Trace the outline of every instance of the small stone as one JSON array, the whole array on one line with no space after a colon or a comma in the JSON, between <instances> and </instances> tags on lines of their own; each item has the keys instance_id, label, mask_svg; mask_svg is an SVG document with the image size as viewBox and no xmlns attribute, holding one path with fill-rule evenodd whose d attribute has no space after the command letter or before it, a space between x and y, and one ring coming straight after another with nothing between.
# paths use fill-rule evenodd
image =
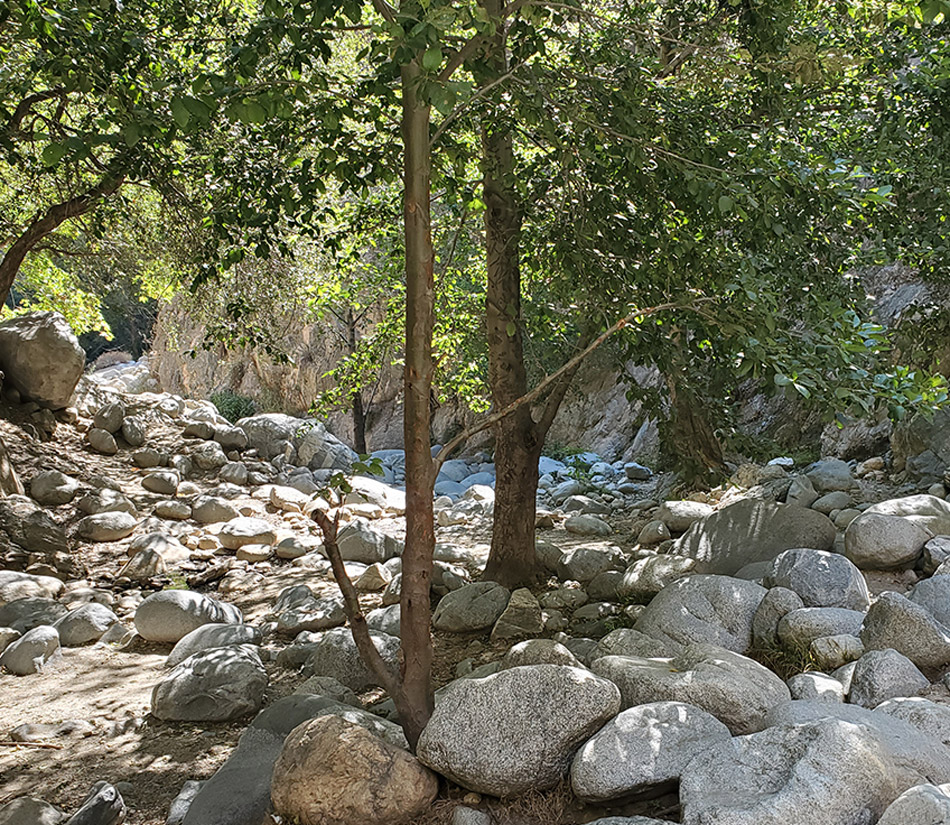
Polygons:
<instances>
[{"instance_id":1,"label":"small stone","mask_svg":"<svg viewBox=\"0 0 950 825\"><path fill-rule=\"evenodd\" d=\"M147 490L163 495L175 495L180 482L180 477L177 471L171 470L151 472L142 479L142 486Z\"/></svg>"},{"instance_id":2,"label":"small stone","mask_svg":"<svg viewBox=\"0 0 950 825\"><path fill-rule=\"evenodd\" d=\"M613 531L609 524L596 516L585 514L580 514L568 518L565 523L565 529L569 532L577 535L586 536L606 536L611 535Z\"/></svg>"},{"instance_id":3,"label":"small stone","mask_svg":"<svg viewBox=\"0 0 950 825\"><path fill-rule=\"evenodd\" d=\"M131 535L134 531L138 523L135 517L125 512L117 512L113 511L87 516L79 521L77 525L77 533L80 537L89 541L98 542L116 541Z\"/></svg>"},{"instance_id":4,"label":"small stone","mask_svg":"<svg viewBox=\"0 0 950 825\"><path fill-rule=\"evenodd\" d=\"M218 535L221 545L227 549L235 550L247 544L265 544L272 547L276 541L276 533L273 527L267 522L261 519L243 516L228 521L221 530Z\"/></svg>"}]
</instances>

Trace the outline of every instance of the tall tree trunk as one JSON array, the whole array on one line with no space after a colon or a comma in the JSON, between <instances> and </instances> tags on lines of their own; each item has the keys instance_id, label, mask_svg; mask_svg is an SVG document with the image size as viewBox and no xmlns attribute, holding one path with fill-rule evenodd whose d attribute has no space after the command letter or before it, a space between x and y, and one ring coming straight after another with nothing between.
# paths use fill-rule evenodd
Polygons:
<instances>
[{"instance_id":1,"label":"tall tree trunk","mask_svg":"<svg viewBox=\"0 0 950 825\"><path fill-rule=\"evenodd\" d=\"M673 452L676 463L682 476L689 482L704 484L725 473L726 468L721 446L712 427L703 412L703 407L691 392L672 375L667 377L671 408L665 441Z\"/></svg>"},{"instance_id":2,"label":"tall tree trunk","mask_svg":"<svg viewBox=\"0 0 950 825\"><path fill-rule=\"evenodd\" d=\"M522 215L514 181L514 160L511 127L508 115L498 107L482 120L483 181L485 212L487 281L486 311L489 354L489 380L495 409L502 409L528 392L523 350L523 332L521 315L520 238ZM495 512L490 557L483 577L511 586L533 583L537 574L535 543L535 498L538 479L537 465L544 439L533 420L530 404L525 406L495 425L495 463L496 467ZM489 68L486 84L507 73L506 38L504 24L499 23L496 33L489 41L485 61ZM502 0L481 0L481 4L491 19L500 19L502 12Z\"/></svg>"},{"instance_id":3,"label":"tall tree trunk","mask_svg":"<svg viewBox=\"0 0 950 825\"><path fill-rule=\"evenodd\" d=\"M404 706L399 708L400 718L408 741L413 750L434 706L431 680L432 658L430 593L434 547L433 491L435 476L431 453L429 400L433 374L432 337L434 322L434 260L431 237L430 200L431 162L429 140L430 109L417 96L422 71L417 59L401 69L402 93L402 134L404 142L404 221L406 248L406 330L404 384L404 439L406 459L406 541L402 561L401 611L401 682Z\"/></svg>"},{"instance_id":4,"label":"tall tree trunk","mask_svg":"<svg viewBox=\"0 0 950 825\"><path fill-rule=\"evenodd\" d=\"M97 184L84 193L48 208L45 214L37 217L7 250L0 261L0 306L4 305L26 255L44 238L53 232L67 220L87 213L95 207L99 201L113 194L122 185L124 178L120 174L108 173Z\"/></svg>"},{"instance_id":5,"label":"tall tree trunk","mask_svg":"<svg viewBox=\"0 0 950 825\"><path fill-rule=\"evenodd\" d=\"M354 394L352 401L352 418L354 430L354 443L357 453L364 455L368 453L366 438L366 419L361 390L357 389ZM351 307L349 306L346 317L348 353L352 354L356 352L358 343L357 332L357 320Z\"/></svg>"}]
</instances>

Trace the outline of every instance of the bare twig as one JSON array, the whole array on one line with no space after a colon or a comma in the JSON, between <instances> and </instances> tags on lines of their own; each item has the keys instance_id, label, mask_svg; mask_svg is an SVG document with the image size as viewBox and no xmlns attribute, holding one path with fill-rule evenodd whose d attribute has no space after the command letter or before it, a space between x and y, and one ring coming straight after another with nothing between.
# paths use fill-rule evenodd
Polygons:
<instances>
[{"instance_id":1,"label":"bare twig","mask_svg":"<svg viewBox=\"0 0 950 825\"><path fill-rule=\"evenodd\" d=\"M337 539L339 524L339 513L331 520L326 512L318 509L313 512L312 517L319 527L323 535L325 549L330 560L334 576L342 593L344 604L344 612L350 624L351 633L362 660L370 669L386 692L396 701L400 693L397 677L384 661L374 644L360 606L357 592L353 583L346 571L338 546Z\"/></svg>"}]
</instances>

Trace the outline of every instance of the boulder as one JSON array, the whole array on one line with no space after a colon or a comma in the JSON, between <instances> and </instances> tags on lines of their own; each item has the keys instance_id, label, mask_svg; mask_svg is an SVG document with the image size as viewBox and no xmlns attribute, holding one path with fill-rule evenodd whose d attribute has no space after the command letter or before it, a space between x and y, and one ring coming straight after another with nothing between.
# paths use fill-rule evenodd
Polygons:
<instances>
[{"instance_id":1,"label":"boulder","mask_svg":"<svg viewBox=\"0 0 950 825\"><path fill-rule=\"evenodd\" d=\"M147 474L142 480L142 486L148 491L157 493L161 495L175 495L181 480L178 472L174 470L158 470Z\"/></svg>"},{"instance_id":2,"label":"boulder","mask_svg":"<svg viewBox=\"0 0 950 825\"><path fill-rule=\"evenodd\" d=\"M548 664L569 666L578 668L583 667L571 651L563 645L550 639L531 639L513 645L502 659L499 665L500 670L529 665Z\"/></svg>"},{"instance_id":3,"label":"boulder","mask_svg":"<svg viewBox=\"0 0 950 825\"><path fill-rule=\"evenodd\" d=\"M923 698L915 697L900 697L887 700L874 707L875 713L884 713L908 723L929 736L936 738L946 746L950 746L950 706L933 702Z\"/></svg>"},{"instance_id":4,"label":"boulder","mask_svg":"<svg viewBox=\"0 0 950 825\"><path fill-rule=\"evenodd\" d=\"M800 596L805 607L832 607L863 611L868 609L870 602L866 581L858 568L841 554L805 548L796 548L784 552L775 558L764 582L767 587L783 587L793 591Z\"/></svg>"},{"instance_id":5,"label":"boulder","mask_svg":"<svg viewBox=\"0 0 950 825\"><path fill-rule=\"evenodd\" d=\"M165 721L189 721L208 722L227 721L243 717L260 709L269 679L254 645L207 648L178 663L153 690L150 709L154 716Z\"/></svg>"},{"instance_id":6,"label":"boulder","mask_svg":"<svg viewBox=\"0 0 950 825\"><path fill-rule=\"evenodd\" d=\"M128 809L118 789L113 785L104 781L100 781L94 784L79 810L66 821L65 825L118 825L126 820Z\"/></svg>"},{"instance_id":7,"label":"boulder","mask_svg":"<svg viewBox=\"0 0 950 825\"><path fill-rule=\"evenodd\" d=\"M819 668L828 671L834 670L858 659L866 652L864 646L859 637L846 634L816 638L812 641L809 648L810 654Z\"/></svg>"},{"instance_id":8,"label":"boulder","mask_svg":"<svg viewBox=\"0 0 950 825\"><path fill-rule=\"evenodd\" d=\"M47 625L40 625L27 632L21 637L7 646L0 656L0 667L16 675L27 675L40 672L45 664L59 652L60 648L59 636L55 628Z\"/></svg>"},{"instance_id":9,"label":"boulder","mask_svg":"<svg viewBox=\"0 0 950 825\"><path fill-rule=\"evenodd\" d=\"M570 517L565 521L564 526L567 531L576 535L584 536L603 537L611 535L613 531L609 524L602 519L594 515L586 514L579 514Z\"/></svg>"},{"instance_id":10,"label":"boulder","mask_svg":"<svg viewBox=\"0 0 950 825\"><path fill-rule=\"evenodd\" d=\"M67 815L57 808L42 800L29 797L18 797L1 806L0 807L0 825L61 825L66 821Z\"/></svg>"},{"instance_id":11,"label":"boulder","mask_svg":"<svg viewBox=\"0 0 950 825\"><path fill-rule=\"evenodd\" d=\"M331 714L302 723L288 735L274 767L271 796L276 814L304 825L320 825L329 822L351 825L399 825L424 813L438 793L438 778L409 753L378 738L361 726Z\"/></svg>"},{"instance_id":12,"label":"boulder","mask_svg":"<svg viewBox=\"0 0 950 825\"><path fill-rule=\"evenodd\" d=\"M950 663L950 630L939 622L923 607L894 592L886 592L881 594L866 615L860 638L867 650L882 650L891 648L904 655L919 667L937 667Z\"/></svg>"},{"instance_id":13,"label":"boulder","mask_svg":"<svg viewBox=\"0 0 950 825\"><path fill-rule=\"evenodd\" d=\"M444 692L419 741L417 753L423 763L469 790L508 798L530 791L540 791L555 786L566 774L575 749L619 711L619 693L615 685L584 670L556 665L535 665L507 669L482 679L461 679L451 684Z\"/></svg>"},{"instance_id":14,"label":"boulder","mask_svg":"<svg viewBox=\"0 0 950 825\"><path fill-rule=\"evenodd\" d=\"M219 541L224 548L232 550L237 550L246 545L260 545L273 546L276 541L277 535L275 530L267 521L258 518L241 516L233 519L224 524L218 534Z\"/></svg>"},{"instance_id":15,"label":"boulder","mask_svg":"<svg viewBox=\"0 0 950 825\"><path fill-rule=\"evenodd\" d=\"M240 517L240 511L226 499L219 496L200 496L192 503L192 518L200 524L210 524L230 521Z\"/></svg>"},{"instance_id":16,"label":"boulder","mask_svg":"<svg viewBox=\"0 0 950 825\"><path fill-rule=\"evenodd\" d=\"M873 505L867 509L864 513L877 514L905 518L913 523L925 528L935 535L950 535L950 502L936 496L921 494L883 501Z\"/></svg>"},{"instance_id":17,"label":"boulder","mask_svg":"<svg viewBox=\"0 0 950 825\"><path fill-rule=\"evenodd\" d=\"M49 600L53 600L62 592L64 585L60 579L50 576L38 575L9 570L0 570L0 609L9 602L26 598L41 598Z\"/></svg>"},{"instance_id":18,"label":"boulder","mask_svg":"<svg viewBox=\"0 0 950 825\"><path fill-rule=\"evenodd\" d=\"M78 481L58 471L48 470L36 474L30 483L30 494L38 503L44 506L56 506L68 503L73 500L81 487Z\"/></svg>"},{"instance_id":19,"label":"boulder","mask_svg":"<svg viewBox=\"0 0 950 825\"><path fill-rule=\"evenodd\" d=\"M580 582L589 582L602 573L609 570L622 570L625 566L625 558L622 552L617 547L579 547L563 553L558 564L558 576L563 580L572 580Z\"/></svg>"},{"instance_id":20,"label":"boulder","mask_svg":"<svg viewBox=\"0 0 950 825\"><path fill-rule=\"evenodd\" d=\"M850 683L849 699L851 703L873 709L886 700L896 697L907 697L914 696L930 686L930 682L908 658L891 649L869 651L857 660Z\"/></svg>"},{"instance_id":21,"label":"boulder","mask_svg":"<svg viewBox=\"0 0 950 825\"><path fill-rule=\"evenodd\" d=\"M322 715L335 714L361 725L396 746L406 747L405 739L399 727L368 713L321 696L307 695L293 695L279 699L259 714L241 736L237 746L223 766L202 786L184 817L183 825L261 825L271 810L271 784L273 768L288 734L302 722Z\"/></svg>"},{"instance_id":22,"label":"boulder","mask_svg":"<svg viewBox=\"0 0 950 825\"><path fill-rule=\"evenodd\" d=\"M662 590L645 608L636 623L635 628L662 641L679 645L698 643L708 643L741 653L748 652L752 643L752 623L757 609L767 591L755 583L723 576L707 575L694 575L674 582Z\"/></svg>"},{"instance_id":23,"label":"boulder","mask_svg":"<svg viewBox=\"0 0 950 825\"><path fill-rule=\"evenodd\" d=\"M771 587L763 598L753 617L752 628L752 647L761 650L777 647L779 643L778 627L782 619L788 614L803 607L803 601L798 594L784 587Z\"/></svg>"},{"instance_id":24,"label":"boulder","mask_svg":"<svg viewBox=\"0 0 950 825\"><path fill-rule=\"evenodd\" d=\"M62 603L39 597L29 597L8 602L0 610L0 627L9 627L23 633L41 625L52 625L58 620L67 614L68 610Z\"/></svg>"},{"instance_id":25,"label":"boulder","mask_svg":"<svg viewBox=\"0 0 950 825\"><path fill-rule=\"evenodd\" d=\"M50 557L69 550L69 543L64 529L53 520L49 514L30 499L23 496L9 496L0 500L0 528L12 542L28 552Z\"/></svg>"},{"instance_id":26,"label":"boulder","mask_svg":"<svg viewBox=\"0 0 950 825\"><path fill-rule=\"evenodd\" d=\"M356 692L376 685L378 679L364 663L357 649L349 628L334 628L320 634L316 641L311 645L304 663L304 671L307 675L330 676ZM381 655L385 663L395 672L398 666L400 639L379 632L369 631L374 645Z\"/></svg>"},{"instance_id":27,"label":"boulder","mask_svg":"<svg viewBox=\"0 0 950 825\"><path fill-rule=\"evenodd\" d=\"M118 451L118 446L115 437L106 430L94 427L87 432L86 438L93 450L104 455L115 455Z\"/></svg>"},{"instance_id":28,"label":"boulder","mask_svg":"<svg viewBox=\"0 0 950 825\"><path fill-rule=\"evenodd\" d=\"M113 625L119 621L115 613L104 605L93 602L74 608L53 624L59 635L61 645L65 647L74 647L84 645L96 641Z\"/></svg>"},{"instance_id":29,"label":"boulder","mask_svg":"<svg viewBox=\"0 0 950 825\"><path fill-rule=\"evenodd\" d=\"M114 401L105 404L97 410L93 416L93 427L107 432L114 435L120 431L126 412L125 406L119 401Z\"/></svg>"},{"instance_id":30,"label":"boulder","mask_svg":"<svg viewBox=\"0 0 950 825\"><path fill-rule=\"evenodd\" d=\"M787 686L780 678L759 663L731 651L709 645L695 645L686 648L672 659L653 659L616 656L601 657L590 664L593 672L614 682L620 689L622 706L626 708L659 701L683 702L698 706L720 720L737 736L764 729L766 715L774 705L789 700L790 694Z\"/></svg>"},{"instance_id":31,"label":"boulder","mask_svg":"<svg viewBox=\"0 0 950 825\"><path fill-rule=\"evenodd\" d=\"M320 470L327 469L348 471L358 457L356 453L328 431L322 423L308 419L298 434L295 444L300 464L312 470Z\"/></svg>"},{"instance_id":32,"label":"boulder","mask_svg":"<svg viewBox=\"0 0 950 825\"><path fill-rule=\"evenodd\" d=\"M192 655L211 648L245 645L260 645L262 638L261 631L257 628L242 624L213 623L203 625L188 633L177 642L165 662L165 667L174 667Z\"/></svg>"},{"instance_id":33,"label":"boulder","mask_svg":"<svg viewBox=\"0 0 950 825\"><path fill-rule=\"evenodd\" d=\"M29 399L49 409L58 410L68 406L85 366L85 353L64 317L57 312L31 312L0 322L0 369L4 374L4 380L16 389L24 399Z\"/></svg>"},{"instance_id":34,"label":"boulder","mask_svg":"<svg viewBox=\"0 0 950 825\"><path fill-rule=\"evenodd\" d=\"M619 596L633 599L640 602L647 603L669 584L696 572L696 560L676 555L658 554L636 560L626 568L619 590Z\"/></svg>"},{"instance_id":35,"label":"boulder","mask_svg":"<svg viewBox=\"0 0 950 825\"><path fill-rule=\"evenodd\" d=\"M135 448L142 447L145 443L147 436L147 427L146 420L140 416L128 416L122 421L121 430L121 436L130 447Z\"/></svg>"},{"instance_id":36,"label":"boulder","mask_svg":"<svg viewBox=\"0 0 950 825\"><path fill-rule=\"evenodd\" d=\"M164 558L154 550L144 549L136 553L119 571L118 578L126 578L136 582L146 582L153 577L163 574L167 568Z\"/></svg>"},{"instance_id":37,"label":"boulder","mask_svg":"<svg viewBox=\"0 0 950 825\"><path fill-rule=\"evenodd\" d=\"M591 663L604 656L626 656L646 658L663 658L671 656L680 649L679 645L662 641L632 628L617 628L600 639L588 655L587 662Z\"/></svg>"},{"instance_id":38,"label":"boulder","mask_svg":"<svg viewBox=\"0 0 950 825\"><path fill-rule=\"evenodd\" d=\"M346 561L354 561L369 565L379 562L383 562L402 554L402 543L396 539L372 529L364 519L357 519L340 529L337 541L341 556Z\"/></svg>"},{"instance_id":39,"label":"boulder","mask_svg":"<svg viewBox=\"0 0 950 825\"><path fill-rule=\"evenodd\" d=\"M77 534L80 538L94 542L106 542L115 541L125 538L133 533L138 523L137 519L128 513L112 511L86 516L77 523Z\"/></svg>"},{"instance_id":40,"label":"boulder","mask_svg":"<svg viewBox=\"0 0 950 825\"><path fill-rule=\"evenodd\" d=\"M796 506L749 499L744 499L717 511L703 520L694 524L674 545L672 552L697 560L697 572L731 575L750 563L771 561L783 551L795 548L833 549L837 531L832 522L823 514Z\"/></svg>"},{"instance_id":41,"label":"boulder","mask_svg":"<svg viewBox=\"0 0 950 825\"><path fill-rule=\"evenodd\" d=\"M787 613L779 622L777 632L780 641L786 646L808 648L813 640L827 636L842 635L856 635L860 632L865 614L861 612L839 608L804 608Z\"/></svg>"},{"instance_id":42,"label":"boulder","mask_svg":"<svg viewBox=\"0 0 950 825\"><path fill-rule=\"evenodd\" d=\"M700 502L685 500L664 502L656 513L655 518L664 523L671 532L682 533L686 531L695 523L701 521L713 514L715 510L711 505Z\"/></svg>"},{"instance_id":43,"label":"boulder","mask_svg":"<svg viewBox=\"0 0 950 825\"><path fill-rule=\"evenodd\" d=\"M787 683L793 700L822 700L836 702L843 702L845 698L843 685L836 679L823 673L815 672L799 673L789 679Z\"/></svg>"},{"instance_id":44,"label":"boulder","mask_svg":"<svg viewBox=\"0 0 950 825\"><path fill-rule=\"evenodd\" d=\"M537 600L528 588L521 588L512 592L506 608L495 624L491 634L492 641L510 640L536 636L543 630L543 625L541 609Z\"/></svg>"},{"instance_id":45,"label":"boulder","mask_svg":"<svg viewBox=\"0 0 950 825\"><path fill-rule=\"evenodd\" d=\"M176 643L190 632L203 625L219 623L238 624L244 621L241 612L234 606L197 592L181 590L165 590L148 596L136 609L134 620L137 632L148 641Z\"/></svg>"},{"instance_id":46,"label":"boulder","mask_svg":"<svg viewBox=\"0 0 950 825\"><path fill-rule=\"evenodd\" d=\"M929 783L911 787L890 804L878 822L878 825L945 825L950 822L950 784L935 786Z\"/></svg>"},{"instance_id":47,"label":"boulder","mask_svg":"<svg viewBox=\"0 0 950 825\"><path fill-rule=\"evenodd\" d=\"M869 570L888 569L912 565L920 557L923 547L934 536L926 527L903 517L866 511L851 522L845 531L844 555L859 568Z\"/></svg>"},{"instance_id":48,"label":"boulder","mask_svg":"<svg viewBox=\"0 0 950 825\"><path fill-rule=\"evenodd\" d=\"M432 623L436 630L460 633L486 629L493 626L507 607L511 595L507 588L493 582L477 582L460 587L442 598L433 614Z\"/></svg>"},{"instance_id":49,"label":"boulder","mask_svg":"<svg viewBox=\"0 0 950 825\"><path fill-rule=\"evenodd\" d=\"M570 773L571 785L576 796L583 801L598 804L632 796L654 796L675 788L684 769L691 759L715 743L731 739L731 733L724 724L702 709L681 702L658 702L627 709L609 722L580 748L573 760Z\"/></svg>"},{"instance_id":50,"label":"boulder","mask_svg":"<svg viewBox=\"0 0 950 825\"><path fill-rule=\"evenodd\" d=\"M816 490L822 493L849 490L856 485L849 466L845 461L835 458L826 458L813 464L808 470L806 475Z\"/></svg>"},{"instance_id":51,"label":"boulder","mask_svg":"<svg viewBox=\"0 0 950 825\"><path fill-rule=\"evenodd\" d=\"M787 825L806 822L815 825L858 825L875 822L889 804L916 779L912 773L902 771L888 752L885 743L871 730L830 717L805 724L776 726L759 733L713 744L688 764L681 777L680 792L683 825ZM822 702L823 707L839 707L832 703Z\"/></svg>"},{"instance_id":52,"label":"boulder","mask_svg":"<svg viewBox=\"0 0 950 825\"><path fill-rule=\"evenodd\" d=\"M926 609L937 621L946 626L950 627L950 575L941 574L918 582L907 595L908 599Z\"/></svg>"}]
</instances>

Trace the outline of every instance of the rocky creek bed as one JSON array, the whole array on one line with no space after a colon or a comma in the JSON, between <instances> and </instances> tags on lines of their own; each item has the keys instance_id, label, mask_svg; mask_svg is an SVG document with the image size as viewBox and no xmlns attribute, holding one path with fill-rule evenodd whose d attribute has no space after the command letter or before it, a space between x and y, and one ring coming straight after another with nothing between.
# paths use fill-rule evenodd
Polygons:
<instances>
[{"instance_id":1,"label":"rocky creek bed","mask_svg":"<svg viewBox=\"0 0 950 825\"><path fill-rule=\"evenodd\" d=\"M883 456L849 463L829 458L803 468L788 460L738 467L730 483L710 492L669 496L671 480L640 466L579 455L573 465L542 458L537 551L545 582L513 591L479 578L487 558L494 496L490 455L468 455L445 464L436 492L437 545L433 585L436 709L413 757L388 701L357 655L312 513L316 507L341 514L340 547L382 657L396 666L399 646L399 583L405 507L401 452L381 450L382 478L352 477L353 491L338 501L324 489L330 474L348 469L355 455L318 422L262 414L229 423L208 403L125 385L117 372L81 381L68 406L54 412L6 384L0 410L0 433L22 485L0 499L0 823L251 825L279 822L559 823L729 825L927 825L950 821L950 505L941 484L901 484Z\"/></svg>"}]
</instances>

